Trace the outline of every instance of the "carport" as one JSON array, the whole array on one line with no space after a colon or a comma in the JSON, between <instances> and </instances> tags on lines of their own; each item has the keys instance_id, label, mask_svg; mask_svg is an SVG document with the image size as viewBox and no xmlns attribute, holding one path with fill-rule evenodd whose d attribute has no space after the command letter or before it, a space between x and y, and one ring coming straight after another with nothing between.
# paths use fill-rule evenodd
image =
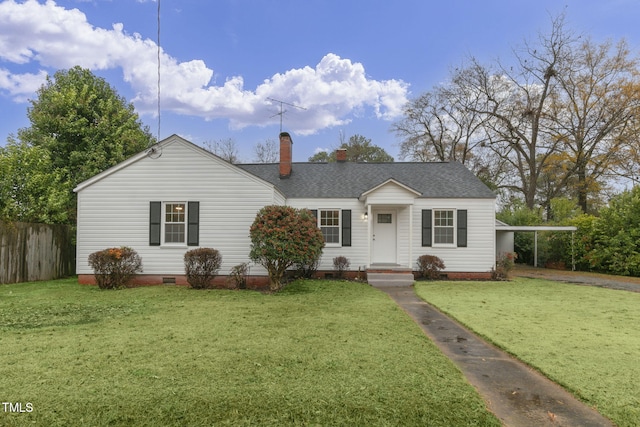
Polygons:
<instances>
[{"instance_id":1,"label":"carport","mask_svg":"<svg viewBox=\"0 0 640 427\"><path fill-rule=\"evenodd\" d=\"M496 257L505 252L514 252L514 239L513 237L515 232L534 232L534 267L538 267L538 231L555 231L560 232L567 231L571 231L572 270L575 270L574 245L574 237L577 227L573 226L511 226L501 221L496 220Z\"/></svg>"}]
</instances>

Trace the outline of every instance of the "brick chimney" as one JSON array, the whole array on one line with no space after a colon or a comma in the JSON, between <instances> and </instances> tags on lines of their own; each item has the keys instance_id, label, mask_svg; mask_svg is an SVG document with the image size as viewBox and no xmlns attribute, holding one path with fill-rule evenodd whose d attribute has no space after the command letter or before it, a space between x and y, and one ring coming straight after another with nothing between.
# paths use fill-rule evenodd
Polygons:
<instances>
[{"instance_id":1,"label":"brick chimney","mask_svg":"<svg viewBox=\"0 0 640 427\"><path fill-rule=\"evenodd\" d=\"M347 150L345 149L337 149L336 152L336 161L342 163L347 161Z\"/></svg>"},{"instance_id":2,"label":"brick chimney","mask_svg":"<svg viewBox=\"0 0 640 427\"><path fill-rule=\"evenodd\" d=\"M290 136L287 132L281 132L279 136L280 142L280 153L279 174L281 179L287 178L291 175L292 169L292 140Z\"/></svg>"}]
</instances>

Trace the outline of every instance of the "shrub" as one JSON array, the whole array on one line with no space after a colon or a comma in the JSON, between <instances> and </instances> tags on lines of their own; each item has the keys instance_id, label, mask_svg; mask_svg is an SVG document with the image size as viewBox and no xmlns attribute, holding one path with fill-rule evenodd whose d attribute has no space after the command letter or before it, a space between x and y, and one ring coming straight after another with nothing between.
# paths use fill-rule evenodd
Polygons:
<instances>
[{"instance_id":1,"label":"shrub","mask_svg":"<svg viewBox=\"0 0 640 427\"><path fill-rule=\"evenodd\" d=\"M333 259L334 270L336 270L338 275L338 278L343 278L344 272L345 271L349 269L350 263L349 259L343 256L338 256Z\"/></svg>"},{"instance_id":2,"label":"shrub","mask_svg":"<svg viewBox=\"0 0 640 427\"><path fill-rule=\"evenodd\" d=\"M296 264L294 267L296 271L294 275L298 278L312 279L317 271L319 263L319 258L317 259L302 263Z\"/></svg>"},{"instance_id":3,"label":"shrub","mask_svg":"<svg viewBox=\"0 0 640 427\"><path fill-rule=\"evenodd\" d=\"M417 259L418 269L423 277L429 279L438 279L440 276L440 271L446 268L444 263L439 257L431 255L422 255Z\"/></svg>"},{"instance_id":4,"label":"shrub","mask_svg":"<svg viewBox=\"0 0 640 427\"><path fill-rule=\"evenodd\" d=\"M118 248L114 247L95 252L89 255L88 259L88 263L94 271L98 286L102 289L118 289L128 286L132 278L138 273L143 271L141 258L135 250L129 247L122 247Z\"/></svg>"},{"instance_id":5,"label":"shrub","mask_svg":"<svg viewBox=\"0 0 640 427\"><path fill-rule=\"evenodd\" d=\"M187 281L192 288L197 289L204 289L209 287L211 282L217 274L220 268L222 261L222 257L218 250L211 248L198 248L186 252L184 256L185 272Z\"/></svg>"},{"instance_id":6,"label":"shrub","mask_svg":"<svg viewBox=\"0 0 640 427\"><path fill-rule=\"evenodd\" d=\"M640 277L640 247L638 243L640 239L640 187L636 186L631 190L624 191L611 199L608 206L600 210L600 215L593 223L592 228L591 249L587 255L593 269L598 271L620 275Z\"/></svg>"},{"instance_id":7,"label":"shrub","mask_svg":"<svg viewBox=\"0 0 640 427\"><path fill-rule=\"evenodd\" d=\"M491 270L492 280L507 280L510 272L515 266L515 261L517 258L517 253L513 252L508 252L500 255L496 262L496 268Z\"/></svg>"},{"instance_id":8,"label":"shrub","mask_svg":"<svg viewBox=\"0 0 640 427\"><path fill-rule=\"evenodd\" d=\"M251 248L249 258L267 269L271 291L278 291L282 286L282 279L287 269L295 265L311 265L320 258L324 244L324 239L321 231L318 227L316 219L311 212L305 209L300 210L287 206L272 205L261 208L250 228Z\"/></svg>"},{"instance_id":9,"label":"shrub","mask_svg":"<svg viewBox=\"0 0 640 427\"><path fill-rule=\"evenodd\" d=\"M227 280L231 288L238 289L246 289L246 277L248 270L248 263L242 263L237 265L232 268L229 276Z\"/></svg>"}]
</instances>

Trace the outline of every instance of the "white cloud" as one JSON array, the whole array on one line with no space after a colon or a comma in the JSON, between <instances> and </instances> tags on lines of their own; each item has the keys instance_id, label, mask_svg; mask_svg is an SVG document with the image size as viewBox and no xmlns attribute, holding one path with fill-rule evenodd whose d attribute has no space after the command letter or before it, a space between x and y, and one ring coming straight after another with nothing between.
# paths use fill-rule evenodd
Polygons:
<instances>
[{"instance_id":1,"label":"white cloud","mask_svg":"<svg viewBox=\"0 0 640 427\"><path fill-rule=\"evenodd\" d=\"M208 119L227 118L233 128L241 128L254 125L261 126L274 123L278 119L273 117L280 105L267 101L269 97L307 108L287 108L287 120L292 131L302 134L311 134L321 129L346 124L353 116L371 110L376 117L387 120L398 117L407 99L408 85L400 80L377 81L366 77L364 66L330 53L325 55L314 68L309 66L276 74L267 79L254 90L245 89L242 76L230 76L221 86L210 83L214 72L201 60L179 62L167 53L161 50L161 109ZM115 24L112 29L96 28L88 22L85 14L75 8L71 10L58 6L52 0L42 4L35 0L19 3L10 0L0 3L0 60L20 65L24 64L53 69L66 69L77 65L94 70L122 68L124 79L137 94L132 101L142 114L155 114L157 102L157 46L155 42L125 31L122 24ZM16 100L23 100L31 96L44 80L44 74L11 74L5 69L0 69L0 93L8 93Z\"/></svg>"},{"instance_id":2,"label":"white cloud","mask_svg":"<svg viewBox=\"0 0 640 427\"><path fill-rule=\"evenodd\" d=\"M46 80L47 74L44 70L40 70L37 74L28 73L22 74L11 74L8 70L0 68L0 89L8 93L15 102L25 102L28 100L28 96L36 92Z\"/></svg>"}]
</instances>

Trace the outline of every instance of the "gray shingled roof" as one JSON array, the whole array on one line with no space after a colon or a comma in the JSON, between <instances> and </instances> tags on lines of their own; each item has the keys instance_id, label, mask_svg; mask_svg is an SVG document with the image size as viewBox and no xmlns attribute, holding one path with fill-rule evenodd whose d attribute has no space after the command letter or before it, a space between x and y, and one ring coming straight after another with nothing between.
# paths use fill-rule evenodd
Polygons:
<instances>
[{"instance_id":1,"label":"gray shingled roof","mask_svg":"<svg viewBox=\"0 0 640 427\"><path fill-rule=\"evenodd\" d=\"M241 164L237 166L273 184L288 198L357 198L363 193L391 179L395 180L421 193L422 197L429 198L495 198L495 194L461 163L455 162L409 163L361 163L345 162L343 163L293 163L291 177L284 179L279 179L279 164Z\"/></svg>"}]
</instances>

